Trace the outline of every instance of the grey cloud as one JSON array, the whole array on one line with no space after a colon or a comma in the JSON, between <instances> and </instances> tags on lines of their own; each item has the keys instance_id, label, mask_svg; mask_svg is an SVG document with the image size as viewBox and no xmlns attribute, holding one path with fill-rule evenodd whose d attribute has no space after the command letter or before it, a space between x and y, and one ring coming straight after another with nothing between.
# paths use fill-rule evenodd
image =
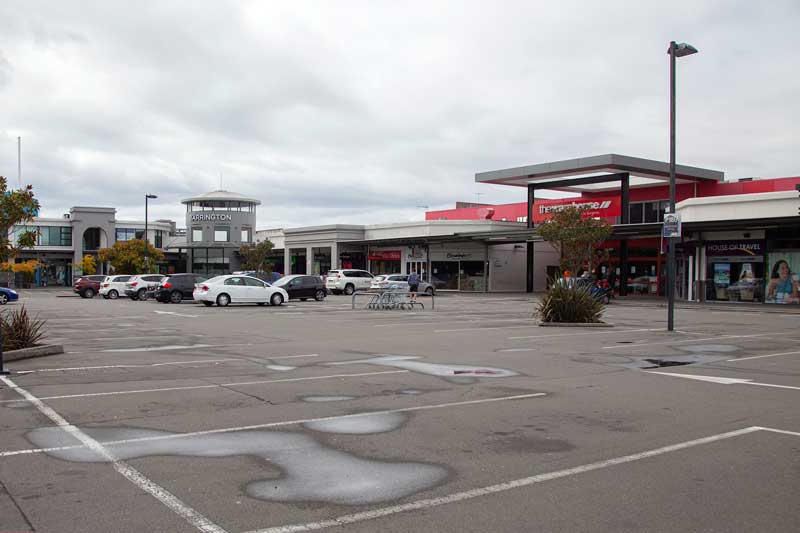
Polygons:
<instances>
[{"instance_id":1,"label":"grey cloud","mask_svg":"<svg viewBox=\"0 0 800 533\"><path fill-rule=\"evenodd\" d=\"M44 212L61 213L71 205L90 203L117 206L121 217L141 217L145 191L160 195L151 212L159 218L184 219L180 198L216 188L222 171L224 187L262 199L259 227L335 222L374 223L423 218L419 204L443 209L482 192L481 201L504 203L525 200L524 189L474 184L475 172L613 151L664 160L668 157L668 40L686 40L700 48L700 54L679 61L678 155L680 162L724 170L729 177L796 175L800 77L796 74L793 35L800 5L790 0L762 4L678 1L660 5L612 1L601 4L573 0L556 4L506 2L500 8L484 2L322 3L158 2L131 7L127 2L7 2L0 5L0 30L6 37L0 58L0 173L15 175L17 135L23 135L23 172L44 203Z\"/></svg>"}]
</instances>

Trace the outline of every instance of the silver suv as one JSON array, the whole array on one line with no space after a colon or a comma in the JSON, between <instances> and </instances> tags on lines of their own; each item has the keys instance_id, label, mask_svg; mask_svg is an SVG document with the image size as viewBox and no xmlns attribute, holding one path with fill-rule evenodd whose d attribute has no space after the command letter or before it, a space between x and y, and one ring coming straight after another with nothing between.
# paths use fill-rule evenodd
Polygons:
<instances>
[{"instance_id":1,"label":"silver suv","mask_svg":"<svg viewBox=\"0 0 800 533\"><path fill-rule=\"evenodd\" d=\"M132 300L145 300L147 291L151 291L155 289L165 276L158 274L145 274L133 276L125 283L125 294Z\"/></svg>"},{"instance_id":2,"label":"silver suv","mask_svg":"<svg viewBox=\"0 0 800 533\"><path fill-rule=\"evenodd\" d=\"M370 273L364 270L348 269L341 269L339 270L330 270L327 274L325 281L325 286L327 291L336 294L344 293L350 295L357 290L369 290L374 276Z\"/></svg>"}]
</instances>

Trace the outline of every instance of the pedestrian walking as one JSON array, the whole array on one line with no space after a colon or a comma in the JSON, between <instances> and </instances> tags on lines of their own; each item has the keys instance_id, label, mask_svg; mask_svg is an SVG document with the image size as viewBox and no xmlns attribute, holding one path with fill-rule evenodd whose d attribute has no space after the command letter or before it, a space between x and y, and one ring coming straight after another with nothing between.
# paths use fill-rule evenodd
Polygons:
<instances>
[{"instance_id":1,"label":"pedestrian walking","mask_svg":"<svg viewBox=\"0 0 800 533\"><path fill-rule=\"evenodd\" d=\"M416 301L417 293L419 288L420 278L415 269L412 271L408 278L409 291L410 295L410 300L412 304Z\"/></svg>"}]
</instances>

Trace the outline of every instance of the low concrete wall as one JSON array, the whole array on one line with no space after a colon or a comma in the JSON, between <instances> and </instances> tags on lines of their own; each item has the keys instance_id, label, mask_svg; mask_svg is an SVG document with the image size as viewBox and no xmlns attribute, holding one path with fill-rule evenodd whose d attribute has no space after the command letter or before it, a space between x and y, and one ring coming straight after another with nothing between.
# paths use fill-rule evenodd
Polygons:
<instances>
[{"instance_id":1,"label":"low concrete wall","mask_svg":"<svg viewBox=\"0 0 800 533\"><path fill-rule=\"evenodd\" d=\"M28 348L8 351L4 352L4 362L19 360L24 359L60 354L64 353L63 346L61 345L41 345Z\"/></svg>"}]
</instances>

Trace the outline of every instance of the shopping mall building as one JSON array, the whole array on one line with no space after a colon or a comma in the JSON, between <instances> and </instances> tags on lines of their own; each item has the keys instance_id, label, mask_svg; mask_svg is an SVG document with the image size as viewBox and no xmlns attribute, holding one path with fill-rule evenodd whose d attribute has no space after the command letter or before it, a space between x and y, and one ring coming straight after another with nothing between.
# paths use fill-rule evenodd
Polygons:
<instances>
[{"instance_id":1,"label":"shopping mall building","mask_svg":"<svg viewBox=\"0 0 800 533\"><path fill-rule=\"evenodd\" d=\"M166 254L159 268L164 273L192 271L212 276L241 269L240 245L266 240L273 242L272 268L283 274L322 274L334 268L359 268L376 274L418 271L440 290L489 292L545 290L547 279L558 272L559 254L537 234L537 225L568 204L584 206L586 216L603 218L613 226L612 236L600 246L608 252L595 274L607 276L613 271L617 293L659 297L665 290L666 243L659 237L669 196L668 163L610 154L478 173L474 181L526 188L528 202L500 205L459 204L455 209L427 212L425 221L370 225L334 225L256 230L258 200L228 191L214 191L182 200L186 209L185 230L167 219L148 222L148 240ZM678 245L677 291L684 299L796 303L800 264L800 199L796 190L800 177L725 181L721 171L677 165L677 212L682 218L682 236ZM33 249L24 251L17 260L38 259L42 264L40 284L69 284L72 277L71 264L117 241L143 237L145 221L117 221L114 208L75 207L61 219L37 219L28 226L38 229L39 241ZM572 198L540 199L535 196L540 189L574 193ZM99 265L102 273L109 272L109 265Z\"/></svg>"}]
</instances>

